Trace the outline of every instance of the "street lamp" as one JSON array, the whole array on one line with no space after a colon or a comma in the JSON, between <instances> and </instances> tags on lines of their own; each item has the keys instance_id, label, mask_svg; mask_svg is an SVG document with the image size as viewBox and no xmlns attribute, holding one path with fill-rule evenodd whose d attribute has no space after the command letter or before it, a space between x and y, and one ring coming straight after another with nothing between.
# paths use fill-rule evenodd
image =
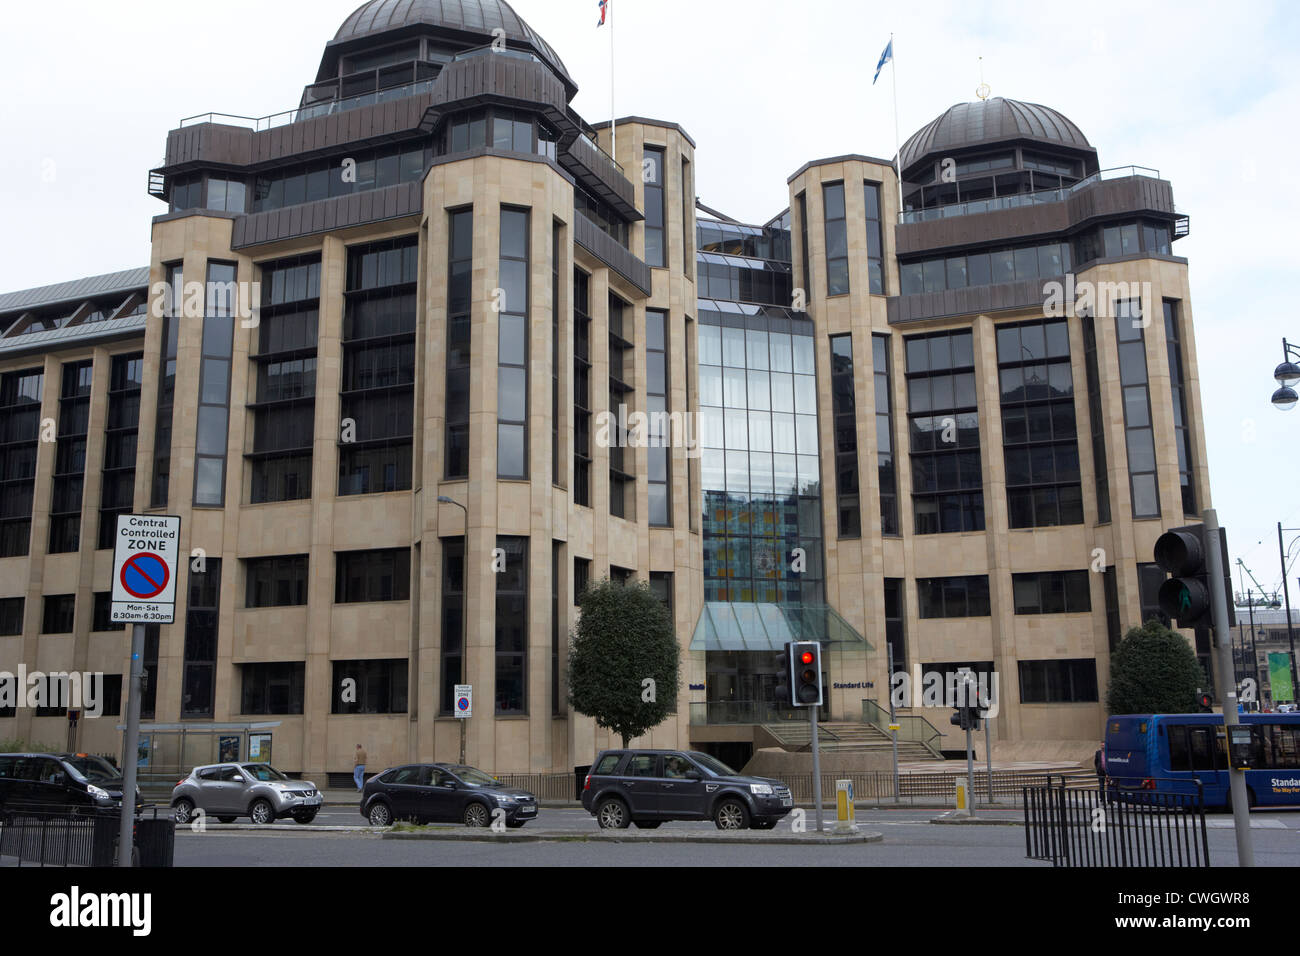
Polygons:
<instances>
[{"instance_id":1,"label":"street lamp","mask_svg":"<svg viewBox=\"0 0 1300 956\"><path fill-rule=\"evenodd\" d=\"M1283 338L1284 362L1276 367L1273 377L1280 387L1274 392L1271 401L1279 410L1286 411L1292 409L1297 404L1298 396L1293 386L1300 382L1300 368L1291 359L1293 355L1300 358L1300 347L1290 344Z\"/></svg>"},{"instance_id":2,"label":"street lamp","mask_svg":"<svg viewBox=\"0 0 1300 956\"><path fill-rule=\"evenodd\" d=\"M1295 703L1297 692L1300 688L1300 682L1297 678L1297 666L1295 652L1295 641L1294 628L1292 622L1287 575L1287 550L1284 545L1283 538L1283 531L1300 532L1300 528L1284 529L1279 521L1278 525L1279 551L1281 561L1282 579L1285 605L1292 685L1292 698Z\"/></svg>"},{"instance_id":3,"label":"street lamp","mask_svg":"<svg viewBox=\"0 0 1300 956\"><path fill-rule=\"evenodd\" d=\"M462 586L464 593L462 599L462 636L460 659L460 672L459 681L462 685L466 683L468 649L467 644L467 599L468 595L467 582L463 581ZM461 508L465 515L465 534L466 550L468 550L468 523L469 519L468 508L463 504L447 496L440 495L436 498L439 503L448 504ZM460 727L459 734L460 743L459 764L463 767L466 763L466 718L459 718Z\"/></svg>"}]
</instances>

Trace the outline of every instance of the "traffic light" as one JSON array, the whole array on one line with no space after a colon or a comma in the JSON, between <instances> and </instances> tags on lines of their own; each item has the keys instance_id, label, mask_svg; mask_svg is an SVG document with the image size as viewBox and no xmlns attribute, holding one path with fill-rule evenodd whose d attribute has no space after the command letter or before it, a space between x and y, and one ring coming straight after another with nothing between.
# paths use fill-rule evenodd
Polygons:
<instances>
[{"instance_id":1,"label":"traffic light","mask_svg":"<svg viewBox=\"0 0 1300 956\"><path fill-rule=\"evenodd\" d=\"M1208 562L1208 538L1204 524L1173 528L1158 538L1154 550L1154 558L1157 565L1172 576L1161 585L1158 594L1158 602L1162 611L1182 628L1202 627L1212 630L1213 622ZM1226 529L1219 529L1219 543L1225 595L1231 594ZM1227 627L1233 627L1236 623L1233 602L1227 601Z\"/></svg>"},{"instance_id":2,"label":"traffic light","mask_svg":"<svg viewBox=\"0 0 1300 956\"><path fill-rule=\"evenodd\" d=\"M805 707L821 705L823 701L822 672L820 659L821 651L820 644L814 641L791 642L788 646L792 679L792 705L799 707Z\"/></svg>"},{"instance_id":3,"label":"traffic light","mask_svg":"<svg viewBox=\"0 0 1300 956\"><path fill-rule=\"evenodd\" d=\"M791 671L792 661L790 650L790 644L786 642L782 651L776 652L774 662L777 680L774 690L775 699L778 703L789 706L793 704L792 690L793 684L793 679Z\"/></svg>"},{"instance_id":4,"label":"traffic light","mask_svg":"<svg viewBox=\"0 0 1300 956\"><path fill-rule=\"evenodd\" d=\"M1198 695L1197 701L1201 709L1201 713L1209 713L1213 711L1213 697L1208 693L1201 692Z\"/></svg>"},{"instance_id":5,"label":"traffic light","mask_svg":"<svg viewBox=\"0 0 1300 956\"><path fill-rule=\"evenodd\" d=\"M1156 564L1172 576L1159 587L1158 602L1163 612L1176 621L1179 628L1190 628L1202 623L1208 623L1211 616L1210 603L1211 599L1206 561L1207 548L1204 524L1169 530L1158 538L1153 552Z\"/></svg>"},{"instance_id":6,"label":"traffic light","mask_svg":"<svg viewBox=\"0 0 1300 956\"><path fill-rule=\"evenodd\" d=\"M964 730L968 729L974 731L980 729L980 708L976 706L958 706L950 717L950 723Z\"/></svg>"}]
</instances>

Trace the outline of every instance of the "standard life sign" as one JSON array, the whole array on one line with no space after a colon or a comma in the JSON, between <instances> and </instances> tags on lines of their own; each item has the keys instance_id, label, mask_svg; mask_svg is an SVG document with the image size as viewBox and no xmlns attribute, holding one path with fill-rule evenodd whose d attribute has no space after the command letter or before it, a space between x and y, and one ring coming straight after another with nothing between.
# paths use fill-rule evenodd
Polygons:
<instances>
[{"instance_id":1,"label":"standard life sign","mask_svg":"<svg viewBox=\"0 0 1300 956\"><path fill-rule=\"evenodd\" d=\"M111 620L116 623L145 623L172 624L174 619L176 579L179 548L180 518L176 516L120 515L118 519L113 572Z\"/></svg>"}]
</instances>

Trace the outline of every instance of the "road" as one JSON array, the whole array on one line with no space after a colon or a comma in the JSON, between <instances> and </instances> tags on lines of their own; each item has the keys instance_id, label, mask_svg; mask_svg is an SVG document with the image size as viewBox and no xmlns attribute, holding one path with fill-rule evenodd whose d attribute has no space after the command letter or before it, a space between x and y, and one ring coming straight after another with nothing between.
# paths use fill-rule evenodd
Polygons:
<instances>
[{"instance_id":1,"label":"road","mask_svg":"<svg viewBox=\"0 0 1300 956\"><path fill-rule=\"evenodd\" d=\"M198 835L184 828L177 832L175 859L176 866L627 866L967 866L1042 867L1050 865L1025 859L1025 833L1021 826L934 825L928 822L937 811L912 808L860 811L859 827L883 833L883 842L863 845L818 847L699 844L682 845L575 842L513 843L385 840L360 828L354 832L321 831L318 826L353 826L365 823L352 808L326 807L313 825L282 831L226 830L217 825ZM1261 866L1300 866L1300 814L1253 814L1257 864ZM525 832L591 833L597 830L590 816L579 809L544 809L540 820L526 828ZM1217 866L1235 866L1235 841L1228 817L1211 817L1208 834L1211 861ZM666 822L660 830L715 832L711 823ZM1007 820L1020 819L1018 810L986 813Z\"/></svg>"}]
</instances>

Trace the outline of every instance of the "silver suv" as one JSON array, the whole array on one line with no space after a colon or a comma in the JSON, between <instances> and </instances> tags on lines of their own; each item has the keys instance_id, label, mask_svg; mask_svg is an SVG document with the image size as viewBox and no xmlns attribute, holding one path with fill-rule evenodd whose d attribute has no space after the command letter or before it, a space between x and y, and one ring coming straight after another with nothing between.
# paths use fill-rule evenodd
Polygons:
<instances>
[{"instance_id":1,"label":"silver suv","mask_svg":"<svg viewBox=\"0 0 1300 956\"><path fill-rule=\"evenodd\" d=\"M293 780L266 763L229 763L197 767L174 788L171 799L175 822L179 824L190 823L197 809L216 817L221 823L230 823L242 816L249 816L255 824L268 824L285 817L292 817L297 823L308 824L314 820L323 802L322 794L311 781Z\"/></svg>"}]
</instances>

